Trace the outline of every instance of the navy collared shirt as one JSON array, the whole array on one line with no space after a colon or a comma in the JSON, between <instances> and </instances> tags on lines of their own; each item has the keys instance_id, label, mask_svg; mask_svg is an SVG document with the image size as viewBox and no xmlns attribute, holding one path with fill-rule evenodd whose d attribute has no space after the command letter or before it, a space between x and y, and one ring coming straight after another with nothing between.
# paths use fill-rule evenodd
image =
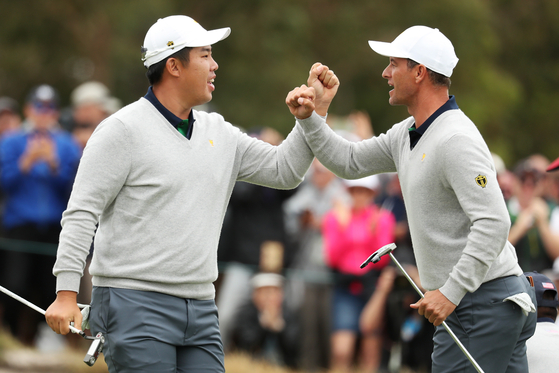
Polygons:
<instances>
[{"instance_id":1,"label":"navy collared shirt","mask_svg":"<svg viewBox=\"0 0 559 373\"><path fill-rule=\"evenodd\" d=\"M182 124L183 120L175 115L162 105L154 94L151 86L150 86L144 98L151 102L158 111L178 130L178 125ZM186 138L190 139L192 135L195 120L193 117L193 113L191 109L188 120L189 126L186 134Z\"/></svg>"},{"instance_id":2,"label":"navy collared shirt","mask_svg":"<svg viewBox=\"0 0 559 373\"><path fill-rule=\"evenodd\" d=\"M459 109L459 108L455 100L455 96L449 96L449 100L438 109L418 128L416 128L415 123L409 129L410 145L410 149L413 149L423 135L434 121L437 118L446 111L450 110Z\"/></svg>"}]
</instances>

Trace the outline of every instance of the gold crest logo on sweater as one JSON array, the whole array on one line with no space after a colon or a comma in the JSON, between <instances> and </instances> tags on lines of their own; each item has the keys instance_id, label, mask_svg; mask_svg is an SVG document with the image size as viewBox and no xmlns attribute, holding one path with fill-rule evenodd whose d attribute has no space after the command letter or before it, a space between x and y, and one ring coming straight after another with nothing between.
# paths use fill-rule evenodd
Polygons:
<instances>
[{"instance_id":1,"label":"gold crest logo on sweater","mask_svg":"<svg viewBox=\"0 0 559 373\"><path fill-rule=\"evenodd\" d=\"M475 179L475 181L480 187L485 188L487 184L487 180L486 176L479 174Z\"/></svg>"}]
</instances>

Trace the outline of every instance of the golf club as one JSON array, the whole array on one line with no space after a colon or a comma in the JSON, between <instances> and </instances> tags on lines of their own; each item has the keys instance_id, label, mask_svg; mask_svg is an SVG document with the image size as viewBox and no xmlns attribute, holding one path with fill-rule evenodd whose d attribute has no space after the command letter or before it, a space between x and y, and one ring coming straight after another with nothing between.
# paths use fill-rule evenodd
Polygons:
<instances>
[{"instance_id":1,"label":"golf club","mask_svg":"<svg viewBox=\"0 0 559 373\"><path fill-rule=\"evenodd\" d=\"M382 247L371 255L361 264L360 268L365 268L370 262L376 263L380 260L383 255L389 254L392 259L419 295L424 299L424 295L420 289L413 280L404 269L391 252L397 247L394 243L391 243ZM459 347L475 368L479 373L484 373L483 369L479 365L463 345L458 338L452 331L444 320L442 324L446 330Z\"/></svg>"},{"instance_id":2,"label":"golf club","mask_svg":"<svg viewBox=\"0 0 559 373\"><path fill-rule=\"evenodd\" d=\"M78 329L71 325L69 325L70 330L74 333L78 334L85 339L93 341L85 356L84 361L88 366L93 366L102 350L105 342L105 339L102 333L98 333L95 337L87 336L83 331ZM45 316L46 311L16 294L7 289L0 285L0 291L18 301L38 312ZM86 306L78 304L82 308Z\"/></svg>"}]
</instances>

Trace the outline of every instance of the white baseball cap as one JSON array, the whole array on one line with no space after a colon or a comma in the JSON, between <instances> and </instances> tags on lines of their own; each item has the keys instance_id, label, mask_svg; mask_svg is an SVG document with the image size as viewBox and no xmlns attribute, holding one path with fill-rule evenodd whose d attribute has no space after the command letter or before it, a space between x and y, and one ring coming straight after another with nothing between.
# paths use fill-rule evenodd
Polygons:
<instances>
[{"instance_id":1,"label":"white baseball cap","mask_svg":"<svg viewBox=\"0 0 559 373\"><path fill-rule=\"evenodd\" d=\"M425 26L414 26L407 29L403 32L391 43L375 41L369 41L369 45L374 51L383 56L401 58L407 58L424 65L431 70L441 74L447 77L451 76L454 68L458 61L454 48L450 40L438 30Z\"/></svg>"},{"instance_id":2,"label":"white baseball cap","mask_svg":"<svg viewBox=\"0 0 559 373\"><path fill-rule=\"evenodd\" d=\"M251 282L253 288L257 288L270 286L277 287L282 287L284 280L284 276L274 273L258 273L252 277Z\"/></svg>"},{"instance_id":3,"label":"white baseball cap","mask_svg":"<svg viewBox=\"0 0 559 373\"><path fill-rule=\"evenodd\" d=\"M361 187L369 189L375 191L380 185L380 181L378 175L372 175L362 178L349 180L347 179L343 179L343 183L345 184L347 188L357 187Z\"/></svg>"},{"instance_id":4,"label":"white baseball cap","mask_svg":"<svg viewBox=\"0 0 559 373\"><path fill-rule=\"evenodd\" d=\"M211 45L229 36L231 30L229 27L208 31L190 17L182 15L175 15L159 19L156 23L152 25L146 34L142 50L143 54L142 59L145 67L149 67L186 47L199 47Z\"/></svg>"}]
</instances>

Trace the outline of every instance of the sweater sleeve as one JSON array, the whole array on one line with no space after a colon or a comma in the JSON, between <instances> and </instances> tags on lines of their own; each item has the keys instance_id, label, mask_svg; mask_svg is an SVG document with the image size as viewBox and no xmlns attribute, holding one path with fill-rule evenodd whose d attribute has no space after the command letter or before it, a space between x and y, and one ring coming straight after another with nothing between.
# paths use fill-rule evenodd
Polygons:
<instances>
[{"instance_id":1,"label":"sweater sleeve","mask_svg":"<svg viewBox=\"0 0 559 373\"><path fill-rule=\"evenodd\" d=\"M304 131L305 136L315 156L328 168L338 176L347 179L356 179L379 173L396 171L394 156L392 152L391 139L392 129L385 134L358 142L351 142L338 135L319 116L312 116L306 119L298 121Z\"/></svg>"},{"instance_id":2,"label":"sweater sleeve","mask_svg":"<svg viewBox=\"0 0 559 373\"><path fill-rule=\"evenodd\" d=\"M444 161L442 176L444 185L453 190L462 209L471 223L466 245L463 250L459 260L452 270L447 281L439 290L454 304L458 304L466 292L473 292L480 286L487 274L494 260L499 256L506 244L510 225L510 220L504 200L498 184L495 171L483 139L470 135L456 134L443 144L441 157Z\"/></svg>"},{"instance_id":3,"label":"sweater sleeve","mask_svg":"<svg viewBox=\"0 0 559 373\"><path fill-rule=\"evenodd\" d=\"M314 156L310 148L307 143L300 125L296 124L292 131L283 142L279 146L275 146L247 135L239 132L238 151L240 158L240 166L237 180L244 181L268 187L279 189L292 189L300 184L309 168ZM314 111L312 115L320 118Z\"/></svg>"},{"instance_id":4,"label":"sweater sleeve","mask_svg":"<svg viewBox=\"0 0 559 373\"><path fill-rule=\"evenodd\" d=\"M127 131L123 124L115 118L110 118L99 125L88 142L80 162L67 210L63 213L62 222L62 228L55 266L53 272L57 279L57 291L64 290L78 291L80 281L99 217L105 208L113 202L126 180L131 164Z\"/></svg>"}]
</instances>

